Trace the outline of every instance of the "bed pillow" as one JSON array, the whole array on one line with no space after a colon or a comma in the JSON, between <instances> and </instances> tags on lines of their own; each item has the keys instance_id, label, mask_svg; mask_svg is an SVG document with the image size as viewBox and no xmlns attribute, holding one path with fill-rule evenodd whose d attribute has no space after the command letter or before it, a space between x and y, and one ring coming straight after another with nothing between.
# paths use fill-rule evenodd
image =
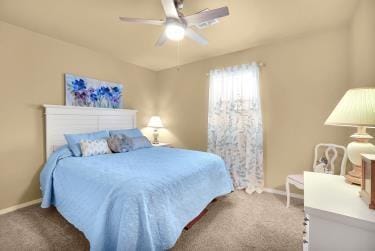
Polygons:
<instances>
[{"instance_id":1,"label":"bed pillow","mask_svg":"<svg viewBox=\"0 0 375 251\"><path fill-rule=\"evenodd\" d=\"M82 155L80 146L80 142L83 140L91 140L102 139L106 139L110 136L108 131L99 131L97 132L92 133L76 134L66 134L64 135L69 147L75 157L78 157Z\"/></svg>"},{"instance_id":2,"label":"bed pillow","mask_svg":"<svg viewBox=\"0 0 375 251\"><path fill-rule=\"evenodd\" d=\"M112 152L116 153L127 152L131 150L131 146L130 146L128 138L125 135L121 134L116 134L107 139L108 145Z\"/></svg>"},{"instance_id":3,"label":"bed pillow","mask_svg":"<svg viewBox=\"0 0 375 251\"><path fill-rule=\"evenodd\" d=\"M143 136L142 132L137 128L133 128L135 129L131 129L115 130L111 130L110 132L110 136L119 135L119 134L124 135L129 138L139 137Z\"/></svg>"},{"instance_id":4,"label":"bed pillow","mask_svg":"<svg viewBox=\"0 0 375 251\"><path fill-rule=\"evenodd\" d=\"M109 147L106 139L97 139L95 140L81 140L80 145L81 150L83 158L84 157L99 155L112 153Z\"/></svg>"},{"instance_id":5,"label":"bed pillow","mask_svg":"<svg viewBox=\"0 0 375 251\"><path fill-rule=\"evenodd\" d=\"M143 148L147 148L152 147L152 145L148 139L144 136L140 136L142 137L138 137L128 138L129 144L131 148L131 150L135 150Z\"/></svg>"}]
</instances>

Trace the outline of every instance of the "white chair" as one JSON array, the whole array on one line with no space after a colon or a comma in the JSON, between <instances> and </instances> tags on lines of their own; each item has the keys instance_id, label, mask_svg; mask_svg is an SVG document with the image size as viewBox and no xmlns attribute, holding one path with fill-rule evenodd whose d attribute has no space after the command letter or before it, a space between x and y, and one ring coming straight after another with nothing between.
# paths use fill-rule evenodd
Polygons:
<instances>
[{"instance_id":1,"label":"white chair","mask_svg":"<svg viewBox=\"0 0 375 251\"><path fill-rule=\"evenodd\" d=\"M338 155L338 150L342 150L343 158L342 156L341 164L340 175L345 175L347 159L346 147L334 144L319 144L315 146L315 153L313 167L313 171L319 170L318 161L318 154L321 148L325 148L324 155L327 161L325 168L326 168L324 172L330 174L334 174L335 166L335 161ZM303 174L294 174L292 175L288 175L286 179L286 185L287 203L286 207L289 207L290 203L290 183L299 189L304 190L304 179Z\"/></svg>"}]
</instances>

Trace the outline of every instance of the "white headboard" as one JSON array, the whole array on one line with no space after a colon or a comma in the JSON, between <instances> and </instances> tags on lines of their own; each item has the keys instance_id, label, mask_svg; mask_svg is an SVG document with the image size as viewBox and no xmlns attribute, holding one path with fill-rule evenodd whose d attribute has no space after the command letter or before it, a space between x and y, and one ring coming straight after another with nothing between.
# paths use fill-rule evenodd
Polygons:
<instances>
[{"instance_id":1,"label":"white headboard","mask_svg":"<svg viewBox=\"0 0 375 251\"><path fill-rule=\"evenodd\" d=\"M63 134L85 133L108 129L109 130L136 128L136 110L120 109L97 108L87 107L66 106L54 105L44 105L45 111L46 135L46 141L45 148L47 158L57 147L67 144Z\"/></svg>"}]
</instances>

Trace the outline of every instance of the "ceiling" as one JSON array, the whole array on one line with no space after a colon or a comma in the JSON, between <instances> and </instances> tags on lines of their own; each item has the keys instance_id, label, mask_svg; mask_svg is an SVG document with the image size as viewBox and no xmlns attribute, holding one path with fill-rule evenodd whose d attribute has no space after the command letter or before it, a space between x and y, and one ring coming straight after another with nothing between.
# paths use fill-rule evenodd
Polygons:
<instances>
[{"instance_id":1,"label":"ceiling","mask_svg":"<svg viewBox=\"0 0 375 251\"><path fill-rule=\"evenodd\" d=\"M358 0L185 0L183 12L187 15L206 8L212 9L224 6L229 6L230 16L221 19L219 23L209 28L200 31L209 41L208 46L202 46L187 39L180 42L179 50L176 42L169 42L161 48L153 46L162 31L162 27L147 25L122 23L118 20L118 16L139 17L157 19L164 19L164 14L159 0L0 0L0 20L23 27L27 29L111 55L125 61L157 71L175 66L245 49L257 45L289 36L294 36L339 25L349 21L357 5Z\"/></svg>"}]
</instances>

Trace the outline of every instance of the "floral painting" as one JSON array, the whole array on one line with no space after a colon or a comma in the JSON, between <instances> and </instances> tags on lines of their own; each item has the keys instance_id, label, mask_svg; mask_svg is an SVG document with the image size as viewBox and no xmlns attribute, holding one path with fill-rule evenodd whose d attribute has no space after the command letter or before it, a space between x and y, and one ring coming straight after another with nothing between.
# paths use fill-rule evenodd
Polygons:
<instances>
[{"instance_id":1,"label":"floral painting","mask_svg":"<svg viewBox=\"0 0 375 251\"><path fill-rule=\"evenodd\" d=\"M66 100L66 105L77 106L93 107L106 108L122 108L122 96L123 88L121 84L108 82L89 78L85 77L77 76L70 74L65 74Z\"/></svg>"}]
</instances>

